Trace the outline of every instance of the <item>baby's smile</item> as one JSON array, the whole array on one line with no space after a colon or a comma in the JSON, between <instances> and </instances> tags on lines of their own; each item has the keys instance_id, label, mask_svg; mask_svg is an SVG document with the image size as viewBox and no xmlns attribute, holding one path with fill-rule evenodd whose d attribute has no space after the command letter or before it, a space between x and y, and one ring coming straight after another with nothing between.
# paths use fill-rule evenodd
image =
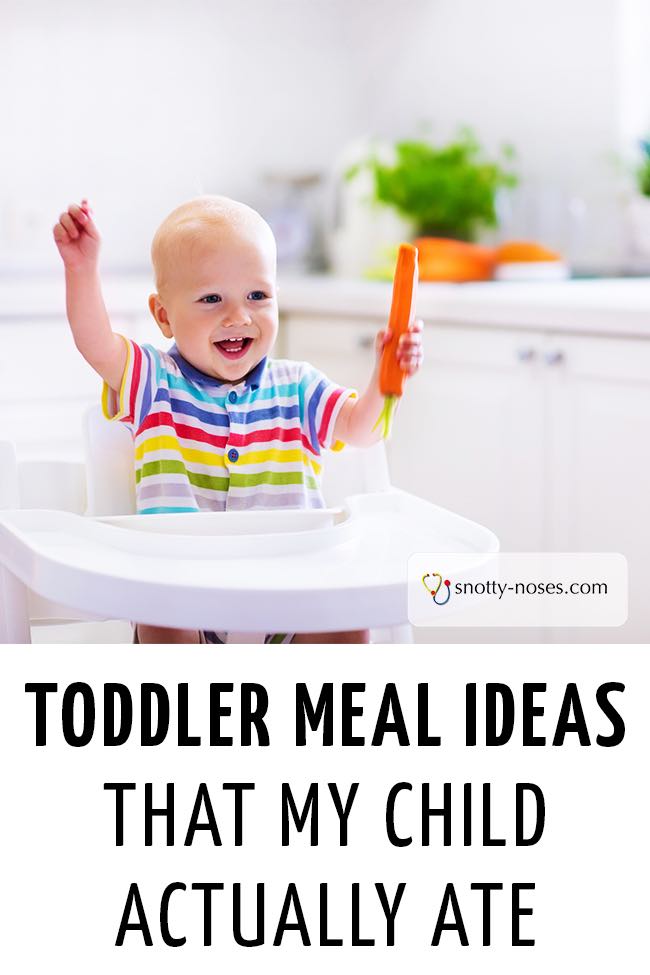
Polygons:
<instances>
[{"instance_id":1,"label":"baby's smile","mask_svg":"<svg viewBox=\"0 0 650 975\"><path fill-rule=\"evenodd\" d=\"M227 360L232 361L243 357L253 341L251 337L237 336L213 342L213 345Z\"/></svg>"}]
</instances>

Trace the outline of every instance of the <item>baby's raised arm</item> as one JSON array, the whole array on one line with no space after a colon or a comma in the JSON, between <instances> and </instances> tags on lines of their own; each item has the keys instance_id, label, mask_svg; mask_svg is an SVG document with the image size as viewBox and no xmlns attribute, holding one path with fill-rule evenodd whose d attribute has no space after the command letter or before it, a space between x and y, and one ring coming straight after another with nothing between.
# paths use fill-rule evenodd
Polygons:
<instances>
[{"instance_id":1,"label":"baby's raised arm","mask_svg":"<svg viewBox=\"0 0 650 975\"><path fill-rule=\"evenodd\" d=\"M65 266L66 296L67 315L76 346L89 364L114 390L119 391L127 356L126 345L121 338L113 333L103 299L98 269L98 261L101 238L92 217L92 213L86 200L82 200L81 206L72 203L66 212L62 213L53 230L54 239Z\"/></svg>"}]
</instances>

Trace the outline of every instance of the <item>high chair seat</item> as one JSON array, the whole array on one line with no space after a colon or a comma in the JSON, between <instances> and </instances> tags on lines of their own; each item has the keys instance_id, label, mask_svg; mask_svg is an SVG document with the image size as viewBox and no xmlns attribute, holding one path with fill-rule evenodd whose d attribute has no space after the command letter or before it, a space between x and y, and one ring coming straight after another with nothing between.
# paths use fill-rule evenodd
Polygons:
<instances>
[{"instance_id":1,"label":"high chair seat","mask_svg":"<svg viewBox=\"0 0 650 975\"><path fill-rule=\"evenodd\" d=\"M52 463L49 478L41 471L42 494L56 496L58 504L40 508L33 477L29 509L15 507L28 493L23 485L25 470L7 445L0 445L3 473L2 503L13 506L0 512L0 641L30 642L30 623L40 619L122 619L179 628L224 629L249 643L247 635L268 632L314 632L387 627L392 637L408 643L406 566L409 556L417 551L494 553L498 548L497 538L487 529L389 485L383 444L365 451L343 450L328 466L325 481L328 503L343 494L346 499L325 509L148 515L133 515L131 441L127 431L101 420L94 412L86 419L87 464L59 469ZM91 518L74 509L85 507Z\"/></svg>"}]
</instances>

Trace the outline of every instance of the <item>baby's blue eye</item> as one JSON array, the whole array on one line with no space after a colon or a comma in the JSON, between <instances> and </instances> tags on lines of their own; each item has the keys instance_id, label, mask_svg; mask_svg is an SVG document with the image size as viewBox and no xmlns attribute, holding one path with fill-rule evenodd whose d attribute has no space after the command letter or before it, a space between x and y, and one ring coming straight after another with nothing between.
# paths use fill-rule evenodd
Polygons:
<instances>
[{"instance_id":1,"label":"baby's blue eye","mask_svg":"<svg viewBox=\"0 0 650 975\"><path fill-rule=\"evenodd\" d=\"M250 293L248 297L256 301L263 300L268 296L262 291L257 290Z\"/></svg>"},{"instance_id":2,"label":"baby's blue eye","mask_svg":"<svg viewBox=\"0 0 650 975\"><path fill-rule=\"evenodd\" d=\"M200 299L201 302L206 303L216 303L222 300L220 296L215 294L210 294Z\"/></svg>"}]
</instances>

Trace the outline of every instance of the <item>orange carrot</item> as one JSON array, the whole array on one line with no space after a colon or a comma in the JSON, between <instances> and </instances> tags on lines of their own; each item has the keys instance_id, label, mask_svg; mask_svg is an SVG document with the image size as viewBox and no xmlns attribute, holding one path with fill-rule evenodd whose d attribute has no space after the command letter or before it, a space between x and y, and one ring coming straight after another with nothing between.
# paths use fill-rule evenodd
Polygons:
<instances>
[{"instance_id":1,"label":"orange carrot","mask_svg":"<svg viewBox=\"0 0 650 975\"><path fill-rule=\"evenodd\" d=\"M385 398L382 412L375 426L382 425L382 434L385 439L389 435L392 419L398 398L402 396L405 374L397 361L397 347L401 336L408 331L414 315L415 301L418 273L418 249L410 244L401 244L399 248L393 286L392 301L388 325L391 335L383 349L380 364L379 387Z\"/></svg>"}]
</instances>

